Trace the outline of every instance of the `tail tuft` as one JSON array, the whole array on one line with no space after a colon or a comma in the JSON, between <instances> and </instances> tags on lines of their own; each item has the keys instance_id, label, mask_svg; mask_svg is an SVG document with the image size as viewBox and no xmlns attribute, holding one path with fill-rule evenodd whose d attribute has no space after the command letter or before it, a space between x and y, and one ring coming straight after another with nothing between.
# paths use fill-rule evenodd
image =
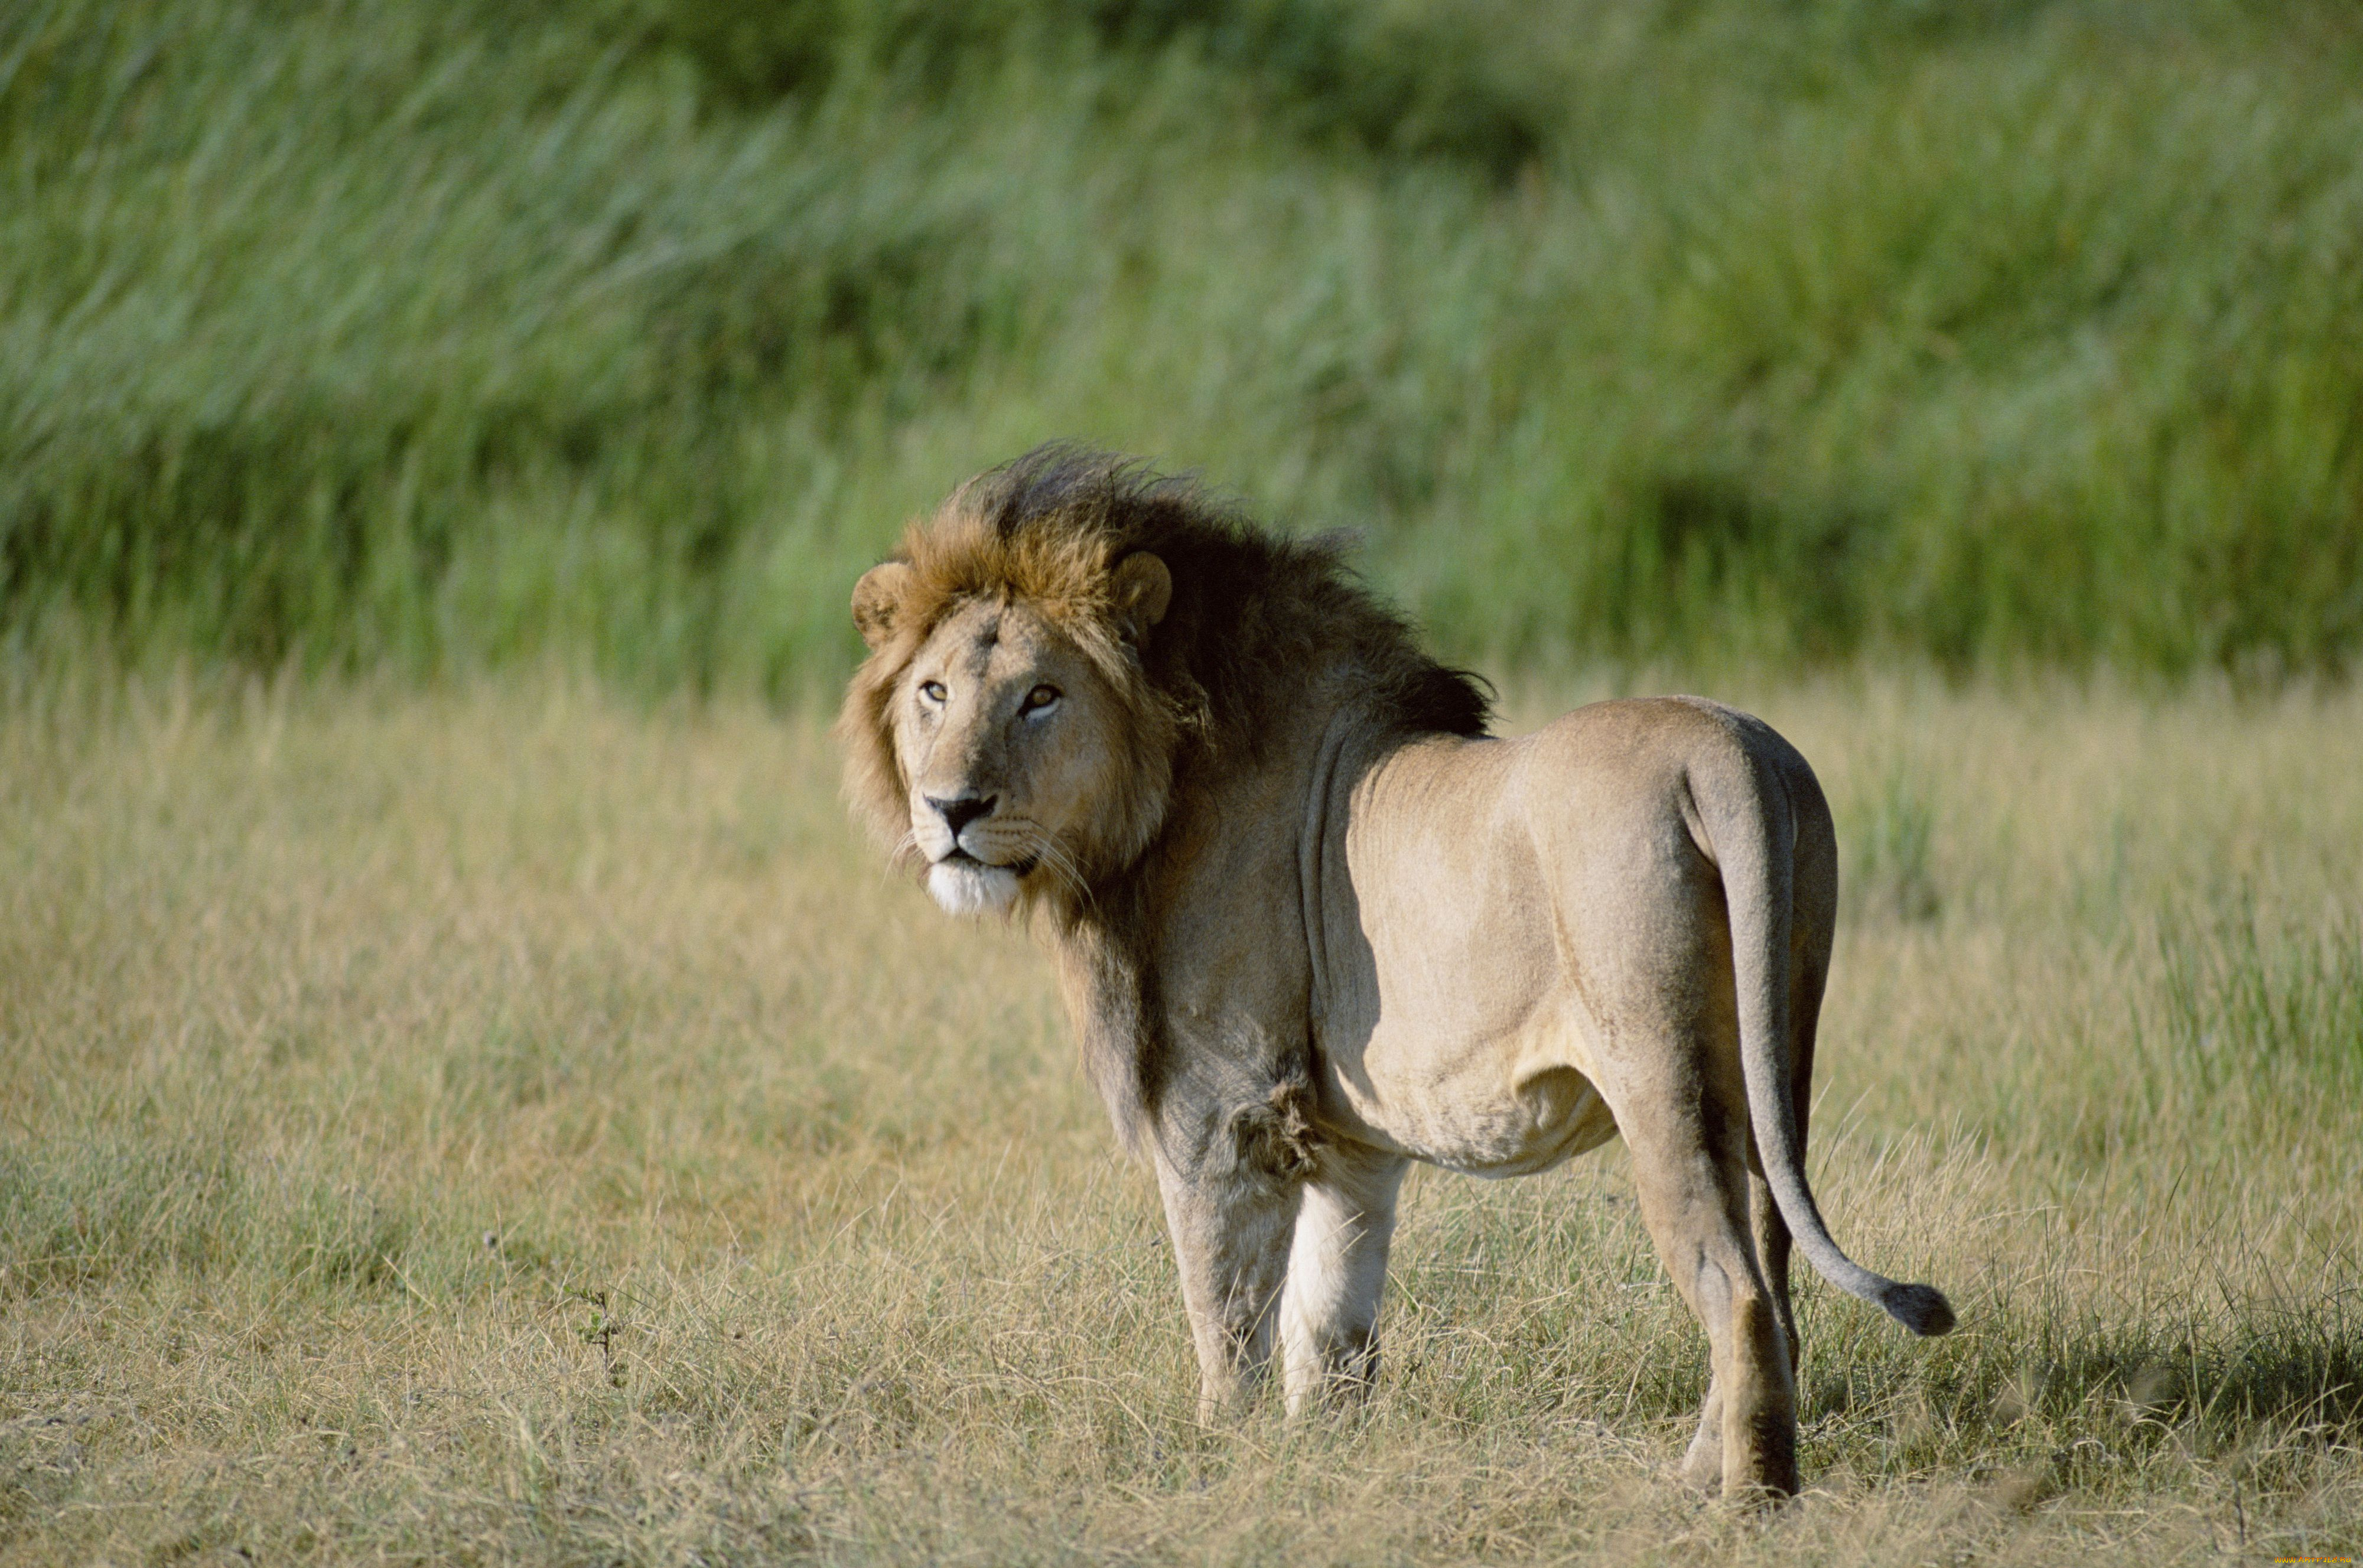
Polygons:
<instances>
[{"instance_id":1,"label":"tail tuft","mask_svg":"<svg viewBox=\"0 0 2363 1568\"><path fill-rule=\"evenodd\" d=\"M1942 1336L1956 1328L1956 1315L1944 1295L1930 1284L1892 1284L1880 1293L1878 1305L1916 1335L1926 1337Z\"/></svg>"}]
</instances>

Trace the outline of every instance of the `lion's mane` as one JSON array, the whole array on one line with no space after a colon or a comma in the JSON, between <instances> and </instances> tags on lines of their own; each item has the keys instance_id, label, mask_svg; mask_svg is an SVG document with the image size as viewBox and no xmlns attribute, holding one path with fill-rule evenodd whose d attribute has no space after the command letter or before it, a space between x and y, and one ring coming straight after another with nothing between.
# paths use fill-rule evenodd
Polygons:
<instances>
[{"instance_id":1,"label":"lion's mane","mask_svg":"<svg viewBox=\"0 0 2363 1568\"><path fill-rule=\"evenodd\" d=\"M849 800L884 844L901 843L907 825L907 788L887 714L904 671L945 616L971 598L1021 600L1061 628L1122 696L1131 728L1126 799L1106 803L1128 848L1117 873L1153 840L1172 794L1209 770L1236 766L1259 756L1264 740L1291 726L1327 722L1337 705L1350 704L1364 732L1482 734L1491 703L1476 676L1443 665L1420 650L1406 622L1369 592L1344 563L1339 536L1298 540L1269 533L1187 478L1166 476L1113 454L1061 444L1046 446L971 480L907 528L894 557L915 569L892 634L854 675L839 719ZM1142 550L1161 558L1174 587L1167 614L1139 651L1120 634L1110 589L1115 566ZM1351 670L1349 693L1309 691L1310 670Z\"/></svg>"}]
</instances>

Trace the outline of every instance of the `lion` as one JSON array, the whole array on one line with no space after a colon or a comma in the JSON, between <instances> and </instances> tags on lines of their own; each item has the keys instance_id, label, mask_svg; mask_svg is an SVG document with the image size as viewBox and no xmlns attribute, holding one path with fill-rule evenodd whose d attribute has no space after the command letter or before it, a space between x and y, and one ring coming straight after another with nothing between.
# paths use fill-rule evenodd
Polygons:
<instances>
[{"instance_id":1,"label":"lion","mask_svg":"<svg viewBox=\"0 0 2363 1568\"><path fill-rule=\"evenodd\" d=\"M1797 1329L1788 1284L1792 1238L1822 1277L1928 1336L1954 1325L1943 1294L1862 1269L1832 1240L1803 1173L1815 1026L1831 958L1838 865L1829 807L1803 757L1762 720L1696 696L1600 702L1514 740L1491 737L1487 692L1422 651L1409 625L1356 582L1337 542L1275 537L1187 482L1104 453L1051 446L968 481L855 585L852 617L868 648L838 720L850 805L949 913L1037 916L1086 1067L1125 1146L1156 1173L1200 1368L1203 1419L1243 1402L1279 1351L1288 1412L1362 1396L1377 1375L1377 1319L1400 1183L1412 1161L1490 1177L1541 1171L1621 1135L1629 1148L1640 1212L1666 1270L1709 1338L1712 1378L1683 1473L1730 1496L1795 1492Z\"/></svg>"}]
</instances>

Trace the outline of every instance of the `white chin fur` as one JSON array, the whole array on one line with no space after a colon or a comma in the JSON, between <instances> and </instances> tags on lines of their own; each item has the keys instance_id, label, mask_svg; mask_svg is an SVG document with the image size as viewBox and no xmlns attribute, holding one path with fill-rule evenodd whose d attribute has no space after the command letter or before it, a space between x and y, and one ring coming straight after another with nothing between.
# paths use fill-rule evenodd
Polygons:
<instances>
[{"instance_id":1,"label":"white chin fur","mask_svg":"<svg viewBox=\"0 0 2363 1568\"><path fill-rule=\"evenodd\" d=\"M927 889L942 909L957 917L1005 912L1015 904L1019 889L1019 876L1004 868L947 861L932 864L927 874Z\"/></svg>"}]
</instances>

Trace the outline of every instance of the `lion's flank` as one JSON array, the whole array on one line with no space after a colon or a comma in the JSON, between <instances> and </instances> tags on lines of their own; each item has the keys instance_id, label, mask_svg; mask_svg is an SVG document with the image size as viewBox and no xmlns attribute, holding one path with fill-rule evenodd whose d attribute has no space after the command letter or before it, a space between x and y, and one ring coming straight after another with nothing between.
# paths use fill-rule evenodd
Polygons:
<instances>
[{"instance_id":1,"label":"lion's flank","mask_svg":"<svg viewBox=\"0 0 2363 1568\"><path fill-rule=\"evenodd\" d=\"M1137 460L1056 443L975 476L907 529L895 556L914 569L891 634L857 674L839 729L849 747L848 789L855 803L890 840L901 833L905 807L885 711L896 678L937 624L960 604L977 597L1022 600L1062 627L1135 708L1140 740L1170 749L1177 780L1198 760L1256 754L1263 739L1308 717L1307 672L1349 670L1356 717L1372 731L1482 733L1491 704L1475 678L1428 657L1406 623L1358 582L1333 542L1294 540L1266 531L1189 480L1159 474ZM1143 550L1161 558L1173 578L1171 605L1142 648L1119 634L1112 587L1116 563Z\"/></svg>"}]
</instances>

